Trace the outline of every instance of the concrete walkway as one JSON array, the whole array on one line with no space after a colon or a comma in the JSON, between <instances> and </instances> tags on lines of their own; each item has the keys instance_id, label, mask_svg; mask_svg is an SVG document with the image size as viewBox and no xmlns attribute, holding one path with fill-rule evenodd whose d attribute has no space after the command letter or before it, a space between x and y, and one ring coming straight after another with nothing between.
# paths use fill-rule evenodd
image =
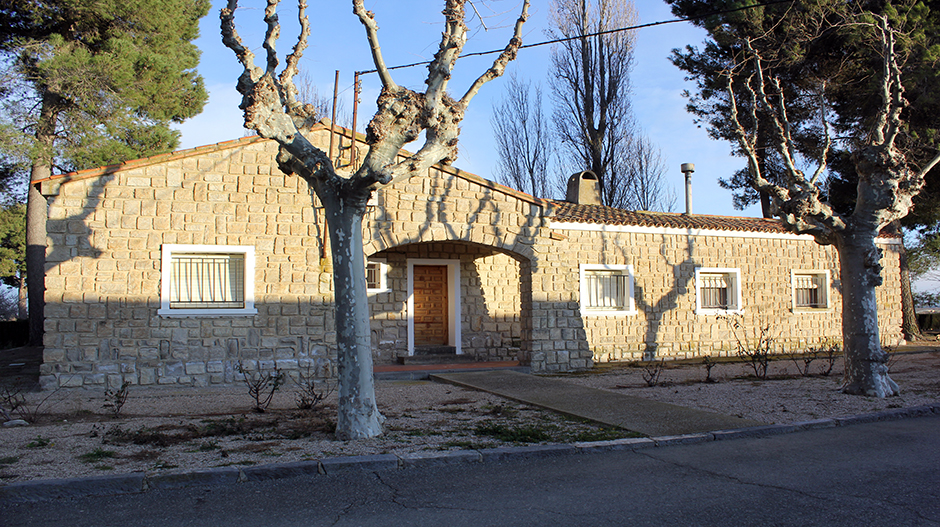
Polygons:
<instances>
[{"instance_id":1,"label":"concrete walkway","mask_svg":"<svg viewBox=\"0 0 940 527\"><path fill-rule=\"evenodd\" d=\"M542 377L505 370L435 374L430 377L435 380L495 394L510 399L574 416L652 436L665 436L680 435L757 426L767 424L750 420L663 403L573 384L557 378Z\"/></svg>"}]
</instances>

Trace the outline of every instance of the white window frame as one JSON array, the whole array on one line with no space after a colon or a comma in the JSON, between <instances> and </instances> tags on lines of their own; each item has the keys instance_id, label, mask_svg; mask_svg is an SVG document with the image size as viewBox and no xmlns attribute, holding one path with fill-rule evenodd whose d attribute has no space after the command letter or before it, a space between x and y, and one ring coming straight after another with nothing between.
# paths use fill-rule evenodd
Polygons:
<instances>
[{"instance_id":1,"label":"white window frame","mask_svg":"<svg viewBox=\"0 0 940 527\"><path fill-rule=\"evenodd\" d=\"M791 269L791 304L793 312L817 312L830 310L830 301L831 297L830 290L831 278L829 270L821 269ZM801 306L797 306L797 279L801 276L812 276L820 278L824 287L820 293L824 295L822 305L817 307Z\"/></svg>"},{"instance_id":2,"label":"white window frame","mask_svg":"<svg viewBox=\"0 0 940 527\"><path fill-rule=\"evenodd\" d=\"M579 298L582 315L587 316L624 315L634 315L637 313L635 301L635 290L634 271L632 265L601 264L581 264L579 267L579 294ZM626 298L626 307L622 309L592 308L586 307L588 304L588 293L587 276L592 271L611 271L618 272L627 277Z\"/></svg>"},{"instance_id":3,"label":"white window frame","mask_svg":"<svg viewBox=\"0 0 940 527\"><path fill-rule=\"evenodd\" d=\"M167 317L207 317L230 316L252 316L258 314L254 302L255 272L255 246L206 245L162 244L161 249L161 306L158 310L157 315ZM179 309L170 307L172 259L175 254L242 254L244 258L244 308L213 308L199 309L191 308Z\"/></svg>"},{"instance_id":4,"label":"white window frame","mask_svg":"<svg viewBox=\"0 0 940 527\"><path fill-rule=\"evenodd\" d=\"M741 286L741 276L740 269L736 268L695 267L695 313L703 315L739 314L744 312L742 303ZM721 308L711 308L701 307L702 295L701 290L703 285L702 276L710 274L724 274L730 280L728 296L734 302L727 309Z\"/></svg>"},{"instance_id":5,"label":"white window frame","mask_svg":"<svg viewBox=\"0 0 940 527\"><path fill-rule=\"evenodd\" d=\"M388 270L387 260L384 258L376 258L370 257L366 259L366 264L367 274L369 264L379 264L379 288L373 288L368 286L368 276L367 279L367 294L377 294L390 292L390 288L388 284L388 280L387 276Z\"/></svg>"}]
</instances>

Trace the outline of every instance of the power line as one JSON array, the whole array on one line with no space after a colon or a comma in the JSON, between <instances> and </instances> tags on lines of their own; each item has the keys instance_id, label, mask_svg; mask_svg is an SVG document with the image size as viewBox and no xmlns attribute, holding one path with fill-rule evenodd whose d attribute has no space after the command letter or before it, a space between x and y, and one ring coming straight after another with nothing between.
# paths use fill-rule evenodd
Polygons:
<instances>
[{"instance_id":1,"label":"power line","mask_svg":"<svg viewBox=\"0 0 940 527\"><path fill-rule=\"evenodd\" d=\"M523 45L519 49L524 49L565 42L578 39L640 29L662 25L684 22L761 7L785 3L791 3L795 0L772 0L758 4L732 9L711 12L693 17L654 22L632 26L607 30L585 35L580 35ZM387 67L388 70L397 70L430 64L432 61L428 60L409 64ZM475 52L461 55L457 58L489 55L503 52L504 48L482 52ZM360 74L378 73L376 69L355 72Z\"/></svg>"}]
</instances>

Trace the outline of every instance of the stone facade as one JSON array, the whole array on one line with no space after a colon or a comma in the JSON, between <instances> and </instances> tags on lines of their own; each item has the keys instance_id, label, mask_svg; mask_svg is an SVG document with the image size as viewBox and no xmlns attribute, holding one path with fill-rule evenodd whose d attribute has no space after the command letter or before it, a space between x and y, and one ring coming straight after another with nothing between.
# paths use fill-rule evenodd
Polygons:
<instances>
[{"instance_id":1,"label":"stone facade","mask_svg":"<svg viewBox=\"0 0 940 527\"><path fill-rule=\"evenodd\" d=\"M322 209L304 180L277 170L275 143L254 137L51 178L40 185L49 202L43 386L115 386L121 383L205 385L236 382L239 365L248 370L279 369L293 374L334 375L335 354L331 266ZM376 364L388 363L413 352L409 306L410 268L425 261L448 266L454 315L451 346L480 360L517 360L539 372L579 370L598 362L727 353L735 347L727 321L713 314L696 314L695 268L701 266L739 269L743 321L752 328L772 321L781 350L840 338L839 262L834 250L783 232L775 223L757 219L743 228L721 218L691 216L682 221L705 222L706 227L642 226L576 221L559 213L558 203L537 199L450 167L432 169L427 177L403 181L378 191L364 223L365 254L384 263L385 289L369 294ZM253 306L242 313L210 316L204 312L183 316L167 310L160 295L168 272L163 263L169 247L191 246L250 249ZM634 309L630 314L592 315L581 307L581 265L632 266ZM887 343L900 339L900 293L896 246L885 240L885 283L879 290L881 331ZM826 269L831 279L829 308L801 312L791 307L791 271L803 269ZM330 131L318 125L310 135L325 151ZM681 215L651 215L652 221L681 219Z\"/></svg>"}]
</instances>

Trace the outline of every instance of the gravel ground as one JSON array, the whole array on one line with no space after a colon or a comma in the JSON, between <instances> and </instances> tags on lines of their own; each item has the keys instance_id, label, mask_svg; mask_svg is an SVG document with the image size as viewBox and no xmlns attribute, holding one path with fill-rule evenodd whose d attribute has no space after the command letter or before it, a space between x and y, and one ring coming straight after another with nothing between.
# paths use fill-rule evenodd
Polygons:
<instances>
[{"instance_id":1,"label":"gravel ground","mask_svg":"<svg viewBox=\"0 0 940 527\"><path fill-rule=\"evenodd\" d=\"M289 384L276 393L266 413L251 412L252 401L243 386L219 388L131 388L120 417L109 416L103 393L80 390L28 394L31 408L47 396L34 425L0 429L0 485L18 481L135 472L164 473L212 467L277 463L334 456L494 447L530 443L560 443L629 437L632 433L574 419L507 400L494 395L427 381L377 381L379 407L386 417L386 433L380 438L349 442L337 441L333 436L336 394L331 394L314 410L298 410L295 400L297 387ZM604 366L583 374L559 376L564 381L674 404L732 415L772 424L860 414L887 409L919 406L940 401L940 350L896 355L891 364L891 374L901 387L901 396L883 399L844 395L840 392L841 358L829 376L819 376L822 360L809 365L813 376L801 377L794 361L772 362L768 380L756 380L746 364L720 363L711 371L715 382L705 383L706 369L700 364L670 365L661 371L657 385L650 388L645 380L652 371L639 367Z\"/></svg>"}]
</instances>

